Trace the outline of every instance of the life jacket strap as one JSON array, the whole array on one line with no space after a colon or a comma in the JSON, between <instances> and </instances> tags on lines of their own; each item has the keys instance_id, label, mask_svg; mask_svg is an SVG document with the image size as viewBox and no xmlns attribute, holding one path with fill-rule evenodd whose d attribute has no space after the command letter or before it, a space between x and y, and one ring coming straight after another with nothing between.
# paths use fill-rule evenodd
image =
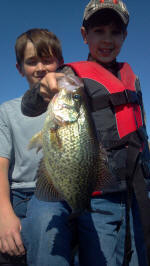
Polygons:
<instances>
[{"instance_id":1,"label":"life jacket strap","mask_svg":"<svg viewBox=\"0 0 150 266\"><path fill-rule=\"evenodd\" d=\"M126 208L126 228L125 243L124 250L125 248L124 255L123 266L128 266L131 259L133 251L132 248L131 234L130 229L130 212L132 204L133 192L133 180L135 176L135 172L138 161L139 155L140 153L141 141L137 133L129 136L128 147L127 159L126 166L126 181L127 189Z\"/></svg>"},{"instance_id":2,"label":"life jacket strap","mask_svg":"<svg viewBox=\"0 0 150 266\"><path fill-rule=\"evenodd\" d=\"M109 150L118 149L120 147L125 146L132 143L132 146L136 146L140 149L141 146L144 141L147 141L147 137L144 130L143 131L143 127L141 127L136 130L137 131L132 132L129 134L125 136L121 139L117 140L107 140L103 141L103 145L105 148L105 149L109 151ZM137 142L137 134L139 139ZM98 133L99 135L99 130Z\"/></svg>"},{"instance_id":3,"label":"life jacket strap","mask_svg":"<svg viewBox=\"0 0 150 266\"><path fill-rule=\"evenodd\" d=\"M132 250L131 240L130 223L130 211L132 204L133 193L134 193L139 207L140 216L144 234L146 248L148 261L148 265L150 265L150 218L149 220L150 214L150 200L148 197L148 193L147 191L143 173L140 162L141 154L141 152L139 148L140 147L141 139L141 134L137 133L136 135L131 135L129 139L129 142L127 158L126 173L127 193L126 216L126 229L125 246L124 259L123 266L125 266L129 265L133 251Z\"/></svg>"},{"instance_id":4,"label":"life jacket strap","mask_svg":"<svg viewBox=\"0 0 150 266\"><path fill-rule=\"evenodd\" d=\"M140 98L136 92L127 89L122 92L120 92L109 94L102 96L96 97L91 100L92 111L94 112L112 105L112 106L116 106L128 104L130 103L135 104L140 104Z\"/></svg>"},{"instance_id":5,"label":"life jacket strap","mask_svg":"<svg viewBox=\"0 0 150 266\"><path fill-rule=\"evenodd\" d=\"M145 242L147 256L148 264L150 266L150 200L148 196L148 192L146 188L146 185L143 178L143 172L140 164L138 164L134 175L136 178L133 179L133 185L134 191L138 204L140 212L141 221L144 234L144 238Z\"/></svg>"}]
</instances>

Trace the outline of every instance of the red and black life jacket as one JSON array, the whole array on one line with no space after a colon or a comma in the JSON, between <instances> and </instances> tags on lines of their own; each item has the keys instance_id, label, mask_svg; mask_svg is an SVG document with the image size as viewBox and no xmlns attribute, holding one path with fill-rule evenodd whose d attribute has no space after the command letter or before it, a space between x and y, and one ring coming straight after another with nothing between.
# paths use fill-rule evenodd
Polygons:
<instances>
[{"instance_id":1,"label":"red and black life jacket","mask_svg":"<svg viewBox=\"0 0 150 266\"><path fill-rule=\"evenodd\" d=\"M105 191L117 191L125 189L126 161L128 149L126 148L131 142L137 147L136 152L138 153L142 151L145 153L145 149L144 144L147 143L147 136L144 124L142 110L142 105L141 92L137 90L136 86L137 78L128 63L119 63L119 73L120 79L116 77L110 72L100 65L94 62L82 61L68 64L77 74L77 75L83 79L87 94L88 94L93 118L96 128L99 140L108 153L109 168L111 172L112 178L109 184L106 184ZM149 177L149 170L148 172L144 177ZM135 153L132 156L136 159Z\"/></svg>"},{"instance_id":2,"label":"red and black life jacket","mask_svg":"<svg viewBox=\"0 0 150 266\"><path fill-rule=\"evenodd\" d=\"M107 151L108 155L109 169L111 173L111 178L110 183L103 187L99 187L105 192L111 192L123 190L127 187L128 197L128 213L131 206L131 191L134 190L140 208L143 225L149 263L150 263L150 224L148 214L150 218L150 203L146 191L145 180L150 181L150 173L149 169L150 163L150 155L148 147L147 135L145 127L141 92L137 85L137 80L136 76L128 63L119 63L119 67L118 78L103 67L95 62L84 61L66 64L71 67L77 75L83 79L91 108L91 112L98 136L99 140ZM126 249L124 261L124 266L128 263L131 257L131 247L130 234L128 232L126 238ZM100 192L95 191L94 195Z\"/></svg>"},{"instance_id":3,"label":"red and black life jacket","mask_svg":"<svg viewBox=\"0 0 150 266\"><path fill-rule=\"evenodd\" d=\"M73 68L79 77L83 78L86 89L91 101L92 111L96 113L99 112L99 121L96 121L97 128L101 133L99 134L103 135L103 140L107 146L108 145L111 144L110 141L117 141L128 135L143 126L141 110L139 103L139 98L135 86L136 77L128 63L124 63L120 64L120 80L111 73L104 68L98 64L94 62L78 62L76 63L66 64ZM100 111L106 109L111 109L112 106L114 111L112 115L104 113L101 114ZM105 132L106 130L109 131L109 137ZM106 119L108 119L108 123L106 123ZM111 124L109 126L105 124Z\"/></svg>"}]
</instances>

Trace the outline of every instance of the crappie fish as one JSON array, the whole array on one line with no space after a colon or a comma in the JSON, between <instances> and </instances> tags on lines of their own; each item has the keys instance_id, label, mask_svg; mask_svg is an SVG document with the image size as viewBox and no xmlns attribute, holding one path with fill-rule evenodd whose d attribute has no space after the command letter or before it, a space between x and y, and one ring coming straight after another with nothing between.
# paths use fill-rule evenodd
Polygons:
<instances>
[{"instance_id":1,"label":"crappie fish","mask_svg":"<svg viewBox=\"0 0 150 266\"><path fill-rule=\"evenodd\" d=\"M64 76L58 81L59 93L54 96L48 106L46 119L42 131L34 136L30 141L29 148L37 147L37 150L43 148L43 157L38 172L37 186L35 193L38 199L49 201L64 200L68 203L72 210L72 212L79 212L90 208L90 201L91 195L98 181L102 174L102 162L101 158L103 155L102 150L98 142L89 110L85 93L83 88L83 84L79 78L74 76Z\"/></svg>"}]
</instances>

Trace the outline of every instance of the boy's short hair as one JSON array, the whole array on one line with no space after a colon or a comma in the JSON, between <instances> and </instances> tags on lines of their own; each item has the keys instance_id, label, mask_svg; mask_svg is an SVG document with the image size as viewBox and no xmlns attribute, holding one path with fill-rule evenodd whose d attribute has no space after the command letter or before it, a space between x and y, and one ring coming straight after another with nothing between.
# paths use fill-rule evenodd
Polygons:
<instances>
[{"instance_id":1,"label":"boy's short hair","mask_svg":"<svg viewBox=\"0 0 150 266\"><path fill-rule=\"evenodd\" d=\"M91 0L85 8L84 12L83 21L83 25L86 29L91 28L95 26L97 26L101 24L106 25L113 21L124 31L125 31L129 22L129 13L124 3L120 0Z\"/></svg>"},{"instance_id":2,"label":"boy's short hair","mask_svg":"<svg viewBox=\"0 0 150 266\"><path fill-rule=\"evenodd\" d=\"M56 57L58 59L59 63L63 63L63 58L61 44L59 40L54 33L51 32L47 29L43 29L35 28L27 31L20 35L16 40L15 49L16 55L16 59L19 66L21 67L24 60L24 54L26 46L28 41L31 41L33 44L36 50L37 56L41 57L52 56Z\"/></svg>"}]
</instances>

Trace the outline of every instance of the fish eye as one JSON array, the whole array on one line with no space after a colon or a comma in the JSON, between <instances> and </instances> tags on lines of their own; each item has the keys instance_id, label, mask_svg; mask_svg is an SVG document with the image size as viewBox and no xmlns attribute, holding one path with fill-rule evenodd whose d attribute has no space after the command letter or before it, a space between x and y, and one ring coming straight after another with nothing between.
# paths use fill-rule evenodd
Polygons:
<instances>
[{"instance_id":1,"label":"fish eye","mask_svg":"<svg viewBox=\"0 0 150 266\"><path fill-rule=\"evenodd\" d=\"M82 97L78 94L75 94L73 97L74 100L80 100L81 98Z\"/></svg>"}]
</instances>

